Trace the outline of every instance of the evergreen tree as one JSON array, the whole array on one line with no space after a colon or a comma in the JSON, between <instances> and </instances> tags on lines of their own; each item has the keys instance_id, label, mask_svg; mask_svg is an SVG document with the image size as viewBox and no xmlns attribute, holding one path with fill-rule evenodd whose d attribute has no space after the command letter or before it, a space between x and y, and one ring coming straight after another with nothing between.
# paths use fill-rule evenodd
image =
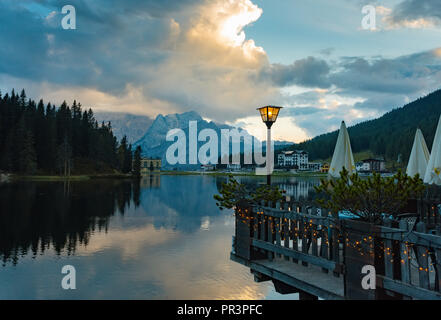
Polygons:
<instances>
[{"instance_id":1,"label":"evergreen tree","mask_svg":"<svg viewBox=\"0 0 441 320\"><path fill-rule=\"evenodd\" d=\"M0 169L2 169L8 172L12 172L14 170L13 161L13 153L14 149L13 147L14 133L12 129L6 137L6 140L4 146L3 146L1 155L0 160Z\"/></svg>"},{"instance_id":2,"label":"evergreen tree","mask_svg":"<svg viewBox=\"0 0 441 320\"><path fill-rule=\"evenodd\" d=\"M70 176L72 164L72 149L68 141L67 135L66 135L63 140L62 144L58 147L57 156L57 166L60 171L61 174L65 176Z\"/></svg>"},{"instance_id":3,"label":"evergreen tree","mask_svg":"<svg viewBox=\"0 0 441 320\"><path fill-rule=\"evenodd\" d=\"M133 168L133 170L132 171L134 176L139 178L141 175L141 153L142 153L140 145L139 147L138 145L134 153Z\"/></svg>"},{"instance_id":4,"label":"evergreen tree","mask_svg":"<svg viewBox=\"0 0 441 320\"><path fill-rule=\"evenodd\" d=\"M128 147L127 142L127 138L125 135L122 139L117 151L118 157L118 162L120 170L124 173L128 173L127 169L128 165L127 162L128 158L127 153Z\"/></svg>"},{"instance_id":5,"label":"evergreen tree","mask_svg":"<svg viewBox=\"0 0 441 320\"><path fill-rule=\"evenodd\" d=\"M37 159L38 167L42 168L44 165L44 161L46 161L46 156L45 152L46 142L48 139L46 123L45 110L44 104L42 98L38 103L37 107L35 123L35 140Z\"/></svg>"},{"instance_id":6,"label":"evergreen tree","mask_svg":"<svg viewBox=\"0 0 441 320\"><path fill-rule=\"evenodd\" d=\"M133 159L132 146L130 143L126 151L125 167L123 171L126 173L128 173L132 171L132 163Z\"/></svg>"},{"instance_id":7,"label":"evergreen tree","mask_svg":"<svg viewBox=\"0 0 441 320\"><path fill-rule=\"evenodd\" d=\"M30 174L34 174L37 169L37 159L34 144L34 140L31 131L27 130L24 137L23 141L23 145L18 154L18 167L20 173Z\"/></svg>"}]
</instances>

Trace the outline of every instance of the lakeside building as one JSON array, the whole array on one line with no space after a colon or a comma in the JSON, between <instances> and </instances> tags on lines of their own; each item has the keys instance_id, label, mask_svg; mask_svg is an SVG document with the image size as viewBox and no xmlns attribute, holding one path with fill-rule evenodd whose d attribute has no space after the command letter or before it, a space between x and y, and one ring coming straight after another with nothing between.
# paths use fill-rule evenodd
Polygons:
<instances>
[{"instance_id":1,"label":"lakeside building","mask_svg":"<svg viewBox=\"0 0 441 320\"><path fill-rule=\"evenodd\" d=\"M308 170L308 166L309 158L308 152L301 150L294 150L292 151L282 151L278 156L277 162L280 167L291 168L297 168L300 170Z\"/></svg>"},{"instance_id":2,"label":"lakeside building","mask_svg":"<svg viewBox=\"0 0 441 320\"><path fill-rule=\"evenodd\" d=\"M370 171L370 164L369 162L365 162L361 161L362 162L357 162L356 165L356 171L359 172L366 172Z\"/></svg>"},{"instance_id":3,"label":"lakeside building","mask_svg":"<svg viewBox=\"0 0 441 320\"><path fill-rule=\"evenodd\" d=\"M241 164L227 164L227 169L231 171L237 171L241 170Z\"/></svg>"},{"instance_id":4,"label":"lakeside building","mask_svg":"<svg viewBox=\"0 0 441 320\"><path fill-rule=\"evenodd\" d=\"M377 172L381 173L386 171L386 162L384 159L380 159L371 158L362 160L363 164L360 171L363 172Z\"/></svg>"},{"instance_id":5,"label":"lakeside building","mask_svg":"<svg viewBox=\"0 0 441 320\"><path fill-rule=\"evenodd\" d=\"M200 166L200 170L205 172L210 171L214 171L216 168L216 166L211 164L203 164Z\"/></svg>"},{"instance_id":6,"label":"lakeside building","mask_svg":"<svg viewBox=\"0 0 441 320\"><path fill-rule=\"evenodd\" d=\"M321 171L322 165L321 163L315 162L309 162L308 165L308 170L310 171L317 172Z\"/></svg>"},{"instance_id":7,"label":"lakeside building","mask_svg":"<svg viewBox=\"0 0 441 320\"><path fill-rule=\"evenodd\" d=\"M288 169L288 168L292 169L296 169L300 171L310 171L319 172L322 168L322 164L318 162L309 162L309 155L307 151L301 150L295 150L291 151L283 151L278 155L277 159L277 163L279 167Z\"/></svg>"},{"instance_id":8,"label":"lakeside building","mask_svg":"<svg viewBox=\"0 0 441 320\"><path fill-rule=\"evenodd\" d=\"M320 172L324 173L328 173L330 168L330 165L328 163L324 163L321 168L320 171Z\"/></svg>"},{"instance_id":9,"label":"lakeside building","mask_svg":"<svg viewBox=\"0 0 441 320\"><path fill-rule=\"evenodd\" d=\"M161 170L162 164L161 159L149 158L141 158L141 175L148 175L154 172L158 172ZM133 167L133 161L132 163L132 169Z\"/></svg>"}]
</instances>

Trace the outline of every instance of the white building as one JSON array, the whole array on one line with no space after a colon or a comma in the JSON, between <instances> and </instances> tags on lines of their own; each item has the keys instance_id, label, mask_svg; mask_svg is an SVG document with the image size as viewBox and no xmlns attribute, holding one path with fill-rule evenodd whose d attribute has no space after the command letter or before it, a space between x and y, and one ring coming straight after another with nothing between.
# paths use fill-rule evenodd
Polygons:
<instances>
[{"instance_id":1,"label":"white building","mask_svg":"<svg viewBox=\"0 0 441 320\"><path fill-rule=\"evenodd\" d=\"M375 159L372 158L363 160L362 159L363 165L361 172L362 171L367 172L365 171L374 172L385 172L386 170L386 161L383 159Z\"/></svg>"},{"instance_id":2,"label":"white building","mask_svg":"<svg viewBox=\"0 0 441 320\"><path fill-rule=\"evenodd\" d=\"M227 164L227 169L231 171L239 171L241 168L241 164Z\"/></svg>"},{"instance_id":3,"label":"white building","mask_svg":"<svg viewBox=\"0 0 441 320\"><path fill-rule=\"evenodd\" d=\"M296 168L300 170L308 170L309 168L308 154L306 151L300 150L295 150L293 151L282 151L278 156L278 165L282 167L295 168Z\"/></svg>"},{"instance_id":4,"label":"white building","mask_svg":"<svg viewBox=\"0 0 441 320\"><path fill-rule=\"evenodd\" d=\"M215 168L215 165L209 164L204 164L206 165L201 165L200 167L201 171L211 171L215 170L216 166Z\"/></svg>"},{"instance_id":5,"label":"white building","mask_svg":"<svg viewBox=\"0 0 441 320\"><path fill-rule=\"evenodd\" d=\"M317 172L321 171L322 165L321 163L308 163L308 170L310 171Z\"/></svg>"}]
</instances>

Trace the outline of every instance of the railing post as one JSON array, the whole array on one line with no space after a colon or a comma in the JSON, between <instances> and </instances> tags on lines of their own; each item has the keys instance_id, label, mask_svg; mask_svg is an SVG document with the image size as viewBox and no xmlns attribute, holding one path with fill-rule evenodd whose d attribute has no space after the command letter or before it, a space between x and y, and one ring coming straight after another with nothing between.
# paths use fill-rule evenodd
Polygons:
<instances>
[{"instance_id":1,"label":"railing post","mask_svg":"<svg viewBox=\"0 0 441 320\"><path fill-rule=\"evenodd\" d=\"M282 222L282 219L278 217L273 217L274 225L275 229L275 237L276 245L280 246L281 244L281 236L282 230L281 226ZM281 256L281 254L277 253L276 256L280 258Z\"/></svg>"},{"instance_id":2,"label":"railing post","mask_svg":"<svg viewBox=\"0 0 441 320\"><path fill-rule=\"evenodd\" d=\"M299 251L298 250L298 245L299 229L298 220L296 219L292 220L291 221L290 226L291 232L292 246L293 250ZM292 203L291 210L292 212L297 213L298 213L297 205L296 203ZM298 260L294 258L293 257L293 262L298 264Z\"/></svg>"},{"instance_id":3,"label":"railing post","mask_svg":"<svg viewBox=\"0 0 441 320\"><path fill-rule=\"evenodd\" d=\"M248 202L244 201L239 203L235 211L235 221L236 225L235 232L234 251L236 255L248 261L252 259L252 253L251 242L253 235L256 236L257 232L255 228L257 214L252 206Z\"/></svg>"},{"instance_id":4,"label":"railing post","mask_svg":"<svg viewBox=\"0 0 441 320\"><path fill-rule=\"evenodd\" d=\"M284 218L283 228L284 240L284 246L285 248L289 248L290 246L290 234L291 236L290 229L290 220L286 218ZM288 205L286 202L283 207L284 212L285 211L288 211ZM289 261L289 257L287 256L285 256L285 260Z\"/></svg>"},{"instance_id":5,"label":"railing post","mask_svg":"<svg viewBox=\"0 0 441 320\"><path fill-rule=\"evenodd\" d=\"M327 220L321 220L323 221L321 225L321 238L320 251L320 255L322 258L329 259L328 248L328 243L329 239L328 232L329 218L325 219ZM322 208L321 211L321 216L324 217L328 217L328 211ZM323 273L328 273L328 269L324 268L322 268Z\"/></svg>"},{"instance_id":6,"label":"railing post","mask_svg":"<svg viewBox=\"0 0 441 320\"><path fill-rule=\"evenodd\" d=\"M274 244L274 218L269 216L268 217L267 229L268 235L268 242L272 244ZM274 253L270 251L268 251L267 257L268 255L268 260L272 261L274 258Z\"/></svg>"},{"instance_id":7,"label":"railing post","mask_svg":"<svg viewBox=\"0 0 441 320\"><path fill-rule=\"evenodd\" d=\"M428 257L429 253L427 247L418 245L416 248L417 262L418 260L419 270L418 269L419 277L419 283L420 287L427 289L429 289L430 283L429 285L429 280ZM416 226L416 231L422 233L426 233L427 230L426 225L424 222L419 222Z\"/></svg>"},{"instance_id":8,"label":"railing post","mask_svg":"<svg viewBox=\"0 0 441 320\"><path fill-rule=\"evenodd\" d=\"M353 220L343 220L342 223L346 236L345 240L344 261L345 268L344 283L345 296L347 299L360 300L375 300L380 290L376 289L364 289L362 286L362 280L367 274L362 273L363 266L373 266L377 271L378 262L375 258L375 239L373 235L380 233L381 227L371 224Z\"/></svg>"}]
</instances>

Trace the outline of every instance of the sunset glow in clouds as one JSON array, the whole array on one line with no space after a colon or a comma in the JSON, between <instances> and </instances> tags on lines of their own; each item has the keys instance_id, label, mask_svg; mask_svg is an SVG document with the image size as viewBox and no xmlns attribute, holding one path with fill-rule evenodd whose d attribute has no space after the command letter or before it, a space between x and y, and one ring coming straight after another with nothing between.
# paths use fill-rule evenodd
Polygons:
<instances>
[{"instance_id":1,"label":"sunset glow in clouds","mask_svg":"<svg viewBox=\"0 0 441 320\"><path fill-rule=\"evenodd\" d=\"M360 28L362 2L349 0L327 1L242 0L118 1L75 1L77 30L63 30L60 25L62 15L60 2L55 0L25 1L4 0L0 4L0 40L11 45L0 48L0 89L4 92L24 87L31 98L60 103L62 98L77 99L85 106L99 110L128 112L152 116L193 110L214 121L240 125L262 139L265 133L255 108L269 104L284 106L273 132L277 139L299 141L337 128L343 118L349 125L375 117L438 88L441 78L440 36L441 3L431 0L390 0L373 2L377 9L378 29L374 32Z\"/></svg>"}]
</instances>

